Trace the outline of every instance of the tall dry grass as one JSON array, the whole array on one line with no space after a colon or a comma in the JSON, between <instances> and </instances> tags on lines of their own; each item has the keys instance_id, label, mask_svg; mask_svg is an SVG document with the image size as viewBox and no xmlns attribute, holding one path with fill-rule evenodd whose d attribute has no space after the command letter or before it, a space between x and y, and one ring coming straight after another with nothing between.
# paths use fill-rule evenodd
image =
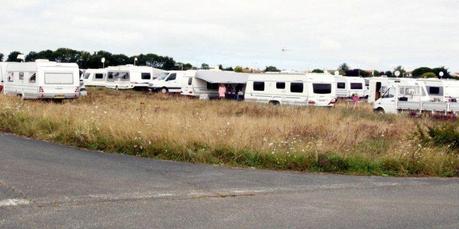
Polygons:
<instances>
[{"instance_id":1,"label":"tall dry grass","mask_svg":"<svg viewBox=\"0 0 459 229\"><path fill-rule=\"evenodd\" d=\"M334 109L291 107L278 107L256 104L227 101L202 101L175 96L156 95L133 92L122 92L94 89L89 91L88 97L62 104L36 101L21 101L16 98L0 96L0 130L81 147L148 157L204 163L223 164L234 166L250 166L264 168L335 172L359 174L457 176L459 165L458 153L453 149L421 144L417 137L419 128L434 123L429 119L415 119L403 116L373 114L369 105L362 105L356 111L342 103Z\"/></svg>"}]
</instances>

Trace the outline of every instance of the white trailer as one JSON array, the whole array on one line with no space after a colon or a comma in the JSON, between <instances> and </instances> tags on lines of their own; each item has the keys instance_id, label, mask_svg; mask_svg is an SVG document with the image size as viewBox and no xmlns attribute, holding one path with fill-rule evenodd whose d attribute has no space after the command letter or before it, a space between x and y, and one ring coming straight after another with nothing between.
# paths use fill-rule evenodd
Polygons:
<instances>
[{"instance_id":1,"label":"white trailer","mask_svg":"<svg viewBox=\"0 0 459 229\"><path fill-rule=\"evenodd\" d=\"M85 85L89 87L106 87L107 70L105 69L88 69L86 70L85 70L82 76L82 79Z\"/></svg>"},{"instance_id":2,"label":"white trailer","mask_svg":"<svg viewBox=\"0 0 459 229\"><path fill-rule=\"evenodd\" d=\"M218 98L218 89L220 84L223 84L232 88L235 95L244 91L248 78L248 74L242 73L238 73L229 71L211 70L190 70L185 72L185 76L183 80L184 84L182 88L182 95L196 97L203 99L209 99Z\"/></svg>"},{"instance_id":3,"label":"white trailer","mask_svg":"<svg viewBox=\"0 0 459 229\"><path fill-rule=\"evenodd\" d=\"M8 95L20 96L24 99L72 99L80 97L80 90L79 69L77 64L73 63L58 63L45 60L37 60L36 62L16 63L8 63L6 68L7 74L6 78L4 80L4 93Z\"/></svg>"},{"instance_id":4,"label":"white trailer","mask_svg":"<svg viewBox=\"0 0 459 229\"><path fill-rule=\"evenodd\" d=\"M361 77L353 77L335 76L337 87L336 91L338 98L350 98L354 95L358 95L361 99L368 96L368 91L367 91L365 79Z\"/></svg>"},{"instance_id":5,"label":"white trailer","mask_svg":"<svg viewBox=\"0 0 459 229\"><path fill-rule=\"evenodd\" d=\"M332 107L335 105L337 97L336 92L336 80L334 76L321 74L295 75L288 75L278 74L274 75L268 74L253 74L249 76L246 88L245 96L245 100L251 102L267 103L277 105L288 105L311 106Z\"/></svg>"},{"instance_id":6,"label":"white trailer","mask_svg":"<svg viewBox=\"0 0 459 229\"><path fill-rule=\"evenodd\" d=\"M186 71L167 71L163 73L162 73L160 77L154 80L149 84L149 88L153 91L159 91L164 94L169 93L182 93L182 88L186 86L187 82Z\"/></svg>"},{"instance_id":7,"label":"white trailer","mask_svg":"<svg viewBox=\"0 0 459 229\"><path fill-rule=\"evenodd\" d=\"M382 97L375 102L373 106L374 110L378 112L391 113L396 113L404 111L419 113L427 112L438 113L452 113L457 114L459 111L459 103L446 101L443 98L443 86L439 85L435 85L433 81L427 82L420 80L415 80L413 81L408 81L392 85L383 93Z\"/></svg>"},{"instance_id":8,"label":"white trailer","mask_svg":"<svg viewBox=\"0 0 459 229\"><path fill-rule=\"evenodd\" d=\"M163 71L161 70L146 66L125 65L121 66L110 67L106 68L107 72L106 83L106 87L114 89L148 89L149 84L153 80L159 77Z\"/></svg>"}]
</instances>

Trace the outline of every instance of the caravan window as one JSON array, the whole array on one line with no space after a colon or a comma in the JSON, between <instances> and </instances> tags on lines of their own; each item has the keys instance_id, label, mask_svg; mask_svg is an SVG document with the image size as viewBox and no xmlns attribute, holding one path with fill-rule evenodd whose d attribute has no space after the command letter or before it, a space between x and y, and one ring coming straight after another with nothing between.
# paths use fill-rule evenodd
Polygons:
<instances>
[{"instance_id":1,"label":"caravan window","mask_svg":"<svg viewBox=\"0 0 459 229\"><path fill-rule=\"evenodd\" d=\"M332 85L330 84L313 84L313 92L316 94L331 94L332 89Z\"/></svg>"},{"instance_id":2,"label":"caravan window","mask_svg":"<svg viewBox=\"0 0 459 229\"><path fill-rule=\"evenodd\" d=\"M141 73L141 79L144 80L150 80L151 78L151 74L149 73Z\"/></svg>"},{"instance_id":3,"label":"caravan window","mask_svg":"<svg viewBox=\"0 0 459 229\"><path fill-rule=\"evenodd\" d=\"M363 89L363 84L361 83L351 83L351 89L354 90L359 90Z\"/></svg>"},{"instance_id":4,"label":"caravan window","mask_svg":"<svg viewBox=\"0 0 459 229\"><path fill-rule=\"evenodd\" d=\"M14 82L14 73L13 72L9 72L8 75L8 82Z\"/></svg>"},{"instance_id":5,"label":"caravan window","mask_svg":"<svg viewBox=\"0 0 459 229\"><path fill-rule=\"evenodd\" d=\"M429 95L431 95L442 96L443 94L443 92L442 87L434 87L428 86L427 89Z\"/></svg>"},{"instance_id":6,"label":"caravan window","mask_svg":"<svg viewBox=\"0 0 459 229\"><path fill-rule=\"evenodd\" d=\"M99 80L103 80L104 76L102 73L96 73L94 79ZM89 78L89 74L87 79L86 77L87 80Z\"/></svg>"},{"instance_id":7,"label":"caravan window","mask_svg":"<svg viewBox=\"0 0 459 229\"><path fill-rule=\"evenodd\" d=\"M90 73L84 73L83 78L85 79L89 79L90 75Z\"/></svg>"},{"instance_id":8,"label":"caravan window","mask_svg":"<svg viewBox=\"0 0 459 229\"><path fill-rule=\"evenodd\" d=\"M265 82L254 82L253 85L253 90L256 91L264 91L265 89Z\"/></svg>"},{"instance_id":9,"label":"caravan window","mask_svg":"<svg viewBox=\"0 0 459 229\"><path fill-rule=\"evenodd\" d=\"M207 89L210 90L218 90L219 86L219 84L215 83L211 83L207 82Z\"/></svg>"},{"instance_id":10,"label":"caravan window","mask_svg":"<svg viewBox=\"0 0 459 229\"><path fill-rule=\"evenodd\" d=\"M130 77L129 72L120 72L118 73L117 74L117 78L118 78L122 81L126 81L130 80Z\"/></svg>"},{"instance_id":11,"label":"caravan window","mask_svg":"<svg viewBox=\"0 0 459 229\"><path fill-rule=\"evenodd\" d=\"M302 93L304 89L304 84L302 83L291 83L290 90L293 93Z\"/></svg>"},{"instance_id":12,"label":"caravan window","mask_svg":"<svg viewBox=\"0 0 459 229\"><path fill-rule=\"evenodd\" d=\"M337 84L337 88L340 89L345 89L346 87L346 83L342 82L338 82Z\"/></svg>"},{"instance_id":13,"label":"caravan window","mask_svg":"<svg viewBox=\"0 0 459 229\"><path fill-rule=\"evenodd\" d=\"M32 73L30 77L29 78L29 83L36 83L36 73Z\"/></svg>"},{"instance_id":14,"label":"caravan window","mask_svg":"<svg viewBox=\"0 0 459 229\"><path fill-rule=\"evenodd\" d=\"M176 78L177 74L175 73L174 73L170 74L170 75L167 79L166 81L171 81L176 80Z\"/></svg>"},{"instance_id":15,"label":"caravan window","mask_svg":"<svg viewBox=\"0 0 459 229\"><path fill-rule=\"evenodd\" d=\"M24 78L24 72L19 72L19 80L23 80Z\"/></svg>"},{"instance_id":16,"label":"caravan window","mask_svg":"<svg viewBox=\"0 0 459 229\"><path fill-rule=\"evenodd\" d=\"M108 72L107 77L107 81L114 81L114 80L117 75L117 73L112 72Z\"/></svg>"},{"instance_id":17,"label":"caravan window","mask_svg":"<svg viewBox=\"0 0 459 229\"><path fill-rule=\"evenodd\" d=\"M188 85L192 85L193 79L191 76L188 80Z\"/></svg>"},{"instance_id":18,"label":"caravan window","mask_svg":"<svg viewBox=\"0 0 459 229\"><path fill-rule=\"evenodd\" d=\"M277 82L276 84L276 88L279 89L285 89L286 87L286 83L284 82Z\"/></svg>"}]
</instances>

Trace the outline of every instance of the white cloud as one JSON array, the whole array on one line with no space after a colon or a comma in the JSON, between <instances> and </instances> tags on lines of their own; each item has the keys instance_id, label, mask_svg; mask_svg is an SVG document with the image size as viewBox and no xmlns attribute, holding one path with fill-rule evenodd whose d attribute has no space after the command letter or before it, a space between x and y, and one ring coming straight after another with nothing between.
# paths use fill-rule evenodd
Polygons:
<instances>
[{"instance_id":1,"label":"white cloud","mask_svg":"<svg viewBox=\"0 0 459 229\"><path fill-rule=\"evenodd\" d=\"M90 50L104 49L116 53L135 54L141 52L153 52L164 55L169 55L183 61L192 61L196 64L203 63L233 65L237 64L265 66L273 64L285 68L333 68L344 62L356 67L389 69L399 64L409 67L420 65L446 65L459 70L459 55L457 51L457 38L459 34L459 15L456 11L459 7L459 2L454 0L346 0L291 0L287 1L275 0L268 1L256 0L171 0L167 1L151 0L75 0L3 0L0 14L4 16L0 29L6 32L0 44L0 52L15 50L27 51L63 47ZM281 52L281 48L288 48L289 52Z\"/></svg>"}]
</instances>

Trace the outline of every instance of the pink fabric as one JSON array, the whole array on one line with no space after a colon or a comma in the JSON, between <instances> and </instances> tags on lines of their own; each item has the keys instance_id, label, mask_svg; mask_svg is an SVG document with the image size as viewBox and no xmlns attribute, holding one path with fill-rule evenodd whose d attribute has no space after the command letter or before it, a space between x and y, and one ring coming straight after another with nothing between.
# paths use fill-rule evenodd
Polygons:
<instances>
[{"instance_id":1,"label":"pink fabric","mask_svg":"<svg viewBox=\"0 0 459 229\"><path fill-rule=\"evenodd\" d=\"M219 91L218 89L219 96L220 98L224 98L226 94L226 87L224 86L219 86Z\"/></svg>"}]
</instances>

